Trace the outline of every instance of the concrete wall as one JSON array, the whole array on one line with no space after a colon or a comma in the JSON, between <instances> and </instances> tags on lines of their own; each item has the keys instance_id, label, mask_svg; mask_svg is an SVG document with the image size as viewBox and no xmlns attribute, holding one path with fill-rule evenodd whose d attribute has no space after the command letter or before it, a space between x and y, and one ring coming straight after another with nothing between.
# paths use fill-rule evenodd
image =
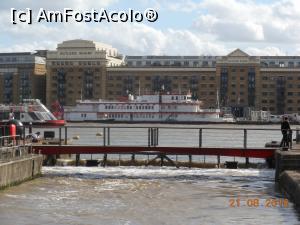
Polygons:
<instances>
[{"instance_id":1,"label":"concrete wall","mask_svg":"<svg viewBox=\"0 0 300 225\"><path fill-rule=\"evenodd\" d=\"M294 203L298 206L300 205L300 175L299 171L289 171L287 170L280 174L279 179L279 183L284 192L287 193L290 198L291 199L292 199Z\"/></svg>"},{"instance_id":2,"label":"concrete wall","mask_svg":"<svg viewBox=\"0 0 300 225\"><path fill-rule=\"evenodd\" d=\"M41 172L43 157L39 155L35 156L29 157L23 159L15 160L10 162L2 163L0 165L0 189L9 186L19 183L23 181L31 179L41 174Z\"/></svg>"},{"instance_id":3,"label":"concrete wall","mask_svg":"<svg viewBox=\"0 0 300 225\"><path fill-rule=\"evenodd\" d=\"M294 151L288 150L290 151L285 151L277 150L275 154L275 166L276 170L275 175L275 181L278 182L280 174L286 170L300 170L300 151Z\"/></svg>"}]
</instances>

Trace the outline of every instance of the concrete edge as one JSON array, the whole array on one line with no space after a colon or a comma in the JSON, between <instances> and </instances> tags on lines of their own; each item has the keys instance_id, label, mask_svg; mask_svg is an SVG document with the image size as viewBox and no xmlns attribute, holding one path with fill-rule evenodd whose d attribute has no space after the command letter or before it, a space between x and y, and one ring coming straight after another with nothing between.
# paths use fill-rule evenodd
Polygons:
<instances>
[{"instance_id":1,"label":"concrete edge","mask_svg":"<svg viewBox=\"0 0 300 225\"><path fill-rule=\"evenodd\" d=\"M286 170L279 175L279 185L280 187L287 196L298 206L300 206L300 171L288 170Z\"/></svg>"},{"instance_id":2,"label":"concrete edge","mask_svg":"<svg viewBox=\"0 0 300 225\"><path fill-rule=\"evenodd\" d=\"M0 185L0 191L12 186L18 185L24 182L32 180L38 177L42 176L41 170L43 158L41 155L31 155L31 156L24 158L17 159L12 161L1 163L0 164L0 171L2 177L0 179L2 183ZM27 171L26 168L22 169L24 165L24 162L27 166ZM16 169L17 166L20 169Z\"/></svg>"},{"instance_id":3,"label":"concrete edge","mask_svg":"<svg viewBox=\"0 0 300 225\"><path fill-rule=\"evenodd\" d=\"M40 174L37 174L32 177L26 178L26 179L13 182L5 186L0 186L0 191L2 191L10 187L16 186L22 183L33 180L42 176L42 173L38 173Z\"/></svg>"}]
</instances>

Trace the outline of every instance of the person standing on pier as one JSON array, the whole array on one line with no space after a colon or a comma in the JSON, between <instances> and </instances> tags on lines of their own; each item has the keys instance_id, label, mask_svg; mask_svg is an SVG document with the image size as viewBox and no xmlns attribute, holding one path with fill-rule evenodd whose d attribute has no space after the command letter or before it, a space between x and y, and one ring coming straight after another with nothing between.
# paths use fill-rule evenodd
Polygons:
<instances>
[{"instance_id":1,"label":"person standing on pier","mask_svg":"<svg viewBox=\"0 0 300 225\"><path fill-rule=\"evenodd\" d=\"M289 138L291 130L290 125L288 119L288 117L284 117L282 122L281 125L281 131L283 136L282 139L280 146L281 147L289 147L290 137Z\"/></svg>"}]
</instances>

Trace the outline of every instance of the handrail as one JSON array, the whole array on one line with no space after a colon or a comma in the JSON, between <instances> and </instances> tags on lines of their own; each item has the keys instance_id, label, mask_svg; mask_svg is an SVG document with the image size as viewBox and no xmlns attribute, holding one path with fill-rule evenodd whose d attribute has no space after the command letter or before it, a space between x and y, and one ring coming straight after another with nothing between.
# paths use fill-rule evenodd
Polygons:
<instances>
[{"instance_id":1,"label":"handrail","mask_svg":"<svg viewBox=\"0 0 300 225\"><path fill-rule=\"evenodd\" d=\"M106 128L120 128L118 129L125 128L133 128L133 129L137 128L141 129L142 128L150 128L169 129L186 130L190 129L191 130L205 129L210 130L252 130L262 130L269 131L267 130L274 131L281 131L281 129L279 128L234 128L216 127L205 127L201 126L197 127L185 127L159 126L155 126L155 124L152 125L154 126L86 126L78 125L80 126L75 125L67 126L69 125L63 126L59 126L62 128L66 127L69 128L97 128L101 129ZM297 129L292 129L290 130L295 131L300 130L300 129L295 128Z\"/></svg>"}]
</instances>

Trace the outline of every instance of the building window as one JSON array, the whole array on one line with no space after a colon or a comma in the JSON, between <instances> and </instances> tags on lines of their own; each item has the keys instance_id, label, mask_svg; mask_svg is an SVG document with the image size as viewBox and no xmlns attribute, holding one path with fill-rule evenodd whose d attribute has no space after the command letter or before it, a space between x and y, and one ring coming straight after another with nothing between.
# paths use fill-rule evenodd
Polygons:
<instances>
[{"instance_id":1,"label":"building window","mask_svg":"<svg viewBox=\"0 0 300 225\"><path fill-rule=\"evenodd\" d=\"M293 96L293 92L288 92L288 96Z\"/></svg>"}]
</instances>

